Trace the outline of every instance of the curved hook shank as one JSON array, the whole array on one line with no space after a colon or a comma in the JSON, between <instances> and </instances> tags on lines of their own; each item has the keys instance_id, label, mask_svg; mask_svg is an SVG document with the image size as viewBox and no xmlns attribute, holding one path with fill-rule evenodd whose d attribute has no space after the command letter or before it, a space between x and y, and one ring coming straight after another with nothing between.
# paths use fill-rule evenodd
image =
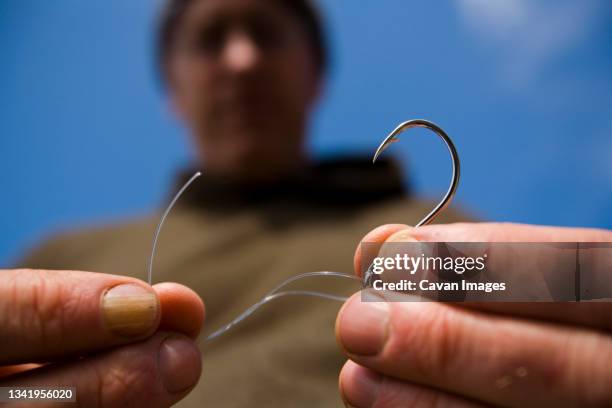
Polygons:
<instances>
[{"instance_id":1,"label":"curved hook shank","mask_svg":"<svg viewBox=\"0 0 612 408\"><path fill-rule=\"evenodd\" d=\"M451 156L452 162L452 178L448 189L442 200L419 222L414 226L417 227L431 223L439 213L445 209L450 203L456 191L460 177L460 162L458 154L454 144L445 131L435 124L426 120L420 119L413 119L400 124L385 138L376 151L373 158L373 164L383 151L392 143L398 141L397 136L401 133L411 128L416 127L426 128L436 133L445 143Z\"/></svg>"}]
</instances>

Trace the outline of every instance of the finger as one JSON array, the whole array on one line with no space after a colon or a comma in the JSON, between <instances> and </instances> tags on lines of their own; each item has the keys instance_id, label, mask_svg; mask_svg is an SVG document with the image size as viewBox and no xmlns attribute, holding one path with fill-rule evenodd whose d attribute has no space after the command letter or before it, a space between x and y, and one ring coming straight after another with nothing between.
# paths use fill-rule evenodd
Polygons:
<instances>
[{"instance_id":1,"label":"finger","mask_svg":"<svg viewBox=\"0 0 612 408\"><path fill-rule=\"evenodd\" d=\"M192 340L185 336L166 332L159 332L144 342L132 344L88 358L69 363L51 364L31 371L20 373L0 381L0 386L23 387L76 387L76 407L110 407L125 406L168 407L183 398L198 381L201 370L201 357L198 349Z\"/></svg>"},{"instance_id":2,"label":"finger","mask_svg":"<svg viewBox=\"0 0 612 408\"><path fill-rule=\"evenodd\" d=\"M355 272L361 271L363 262L371 263L371 260L361 260L362 253L361 248L363 243L373 243L413 241L430 242L608 242L612 241L612 232L600 229L551 227L522 224L502 223L455 223L451 224L436 224L423 226L416 228L401 224L389 224L378 227L368 233L361 241L356 250L354 260Z\"/></svg>"},{"instance_id":3,"label":"finger","mask_svg":"<svg viewBox=\"0 0 612 408\"><path fill-rule=\"evenodd\" d=\"M354 267L355 273L359 276L361 275L362 265L368 265L372 263L374 257L369 257L366 259L362 259L363 254L362 249L362 245L365 243L372 243L377 244L385 242L388 238L397 232L412 227L402 224L385 224L374 229L364 236L357 246L354 257Z\"/></svg>"},{"instance_id":4,"label":"finger","mask_svg":"<svg viewBox=\"0 0 612 408\"><path fill-rule=\"evenodd\" d=\"M484 302L468 302L454 304L456 306L479 310L483 312L534 319L543 320L565 324L570 324L608 331L612 331L612 299L602 299L602 302L579 302L575 303L561 302Z\"/></svg>"},{"instance_id":5,"label":"finger","mask_svg":"<svg viewBox=\"0 0 612 408\"><path fill-rule=\"evenodd\" d=\"M459 223L446 225L432 225L408 231L414 239L421 241L464 242L612 242L612 232L607 230L586 228L567 228L504 223ZM557 303L493 302L479 303L468 302L459 305L489 312L549 320L564 323L568 323L612 331L612 304L603 298L601 302Z\"/></svg>"},{"instance_id":6,"label":"finger","mask_svg":"<svg viewBox=\"0 0 612 408\"><path fill-rule=\"evenodd\" d=\"M79 355L143 339L149 336L157 329L160 319L160 304L155 291L143 282L133 278L88 272L29 270L11 270L0 272L0 326L2 333L0 337L0 365L48 361L69 355ZM175 298L170 298L163 308L172 311Z\"/></svg>"},{"instance_id":7,"label":"finger","mask_svg":"<svg viewBox=\"0 0 612 408\"><path fill-rule=\"evenodd\" d=\"M3 333L0 339L0 365L30 362L41 362L69 354L87 352L136 340L150 335L157 327L160 318L158 298L151 287L135 279L104 274L73 271L17 270L0 272L0 327Z\"/></svg>"},{"instance_id":8,"label":"finger","mask_svg":"<svg viewBox=\"0 0 612 408\"><path fill-rule=\"evenodd\" d=\"M374 230L364 238L362 242L405 242L414 240L424 242L612 242L612 231L584 228L566 228L504 223L455 223L422 226L418 228L397 225L383 226ZM534 318L584 326L607 330L612 330L612 302L550 303L540 302L536 304L524 302L507 302L466 302L457 305L489 312ZM534 275L536 271L529 276L518 276L506 277L503 281L513 279L519 286L525 282L538 280ZM513 254L500 252L495 257L500 265ZM355 266L361 268L361 244L355 256ZM557 269L552 264L543 269L560 271L568 268L561 265ZM531 254L535 259L540 252L536 251ZM565 260L558 256L558 261L562 263ZM356 273L360 273L361 269L355 269ZM531 271L523 271L528 275ZM523 263L529 261L523 258ZM503 266L498 269L503 271Z\"/></svg>"},{"instance_id":9,"label":"finger","mask_svg":"<svg viewBox=\"0 0 612 408\"><path fill-rule=\"evenodd\" d=\"M21 364L19 365L13 365L0 367L0 378L4 377L21 372L29 370L43 366L40 364Z\"/></svg>"},{"instance_id":10,"label":"finger","mask_svg":"<svg viewBox=\"0 0 612 408\"><path fill-rule=\"evenodd\" d=\"M589 404L604 406L612 405L612 395L607 388L612 378L609 362L612 357L612 340L600 333L577 329L571 330L562 327L492 316L435 302L362 302L359 293L348 300L339 313L336 328L338 341L349 357L357 363L389 376L444 390L488 403L525 407L548 406L579 406Z\"/></svg>"},{"instance_id":11,"label":"finger","mask_svg":"<svg viewBox=\"0 0 612 408\"><path fill-rule=\"evenodd\" d=\"M571 228L510 223L454 223L452 224L433 224L411 229L409 235L418 241L429 242L608 242L612 241L612 232L607 230L590 228Z\"/></svg>"},{"instance_id":12,"label":"finger","mask_svg":"<svg viewBox=\"0 0 612 408\"><path fill-rule=\"evenodd\" d=\"M346 406L357 408L366 408L370 407L383 408L428 408L432 407L443 408L470 408L483 407L480 404L437 390L415 384L400 381L391 377L384 376L348 360L341 371L339 379L340 392Z\"/></svg>"},{"instance_id":13,"label":"finger","mask_svg":"<svg viewBox=\"0 0 612 408\"><path fill-rule=\"evenodd\" d=\"M169 330L181 332L195 339L200 332L204 321L205 313L205 309L204 304L200 297L192 290L182 285L174 283L167 282L154 285L153 287L159 298L162 312L159 327L162 330Z\"/></svg>"}]
</instances>

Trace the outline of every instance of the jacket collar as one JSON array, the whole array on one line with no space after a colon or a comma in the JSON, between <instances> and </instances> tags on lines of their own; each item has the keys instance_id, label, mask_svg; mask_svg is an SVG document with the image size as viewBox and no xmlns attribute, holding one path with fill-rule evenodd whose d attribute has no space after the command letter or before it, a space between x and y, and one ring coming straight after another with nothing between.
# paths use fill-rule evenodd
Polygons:
<instances>
[{"instance_id":1,"label":"jacket collar","mask_svg":"<svg viewBox=\"0 0 612 408\"><path fill-rule=\"evenodd\" d=\"M410 189L402 180L400 169L394 161L380 160L373 164L369 159L355 158L341 158L311 164L299 171L284 176L272 182L260 183L248 183L226 180L204 172L184 194L179 201L179 205L223 212L234 211L242 208L282 202L286 204L356 207L370 204L374 202L408 195ZM192 176L195 170L181 171L174 188L175 193Z\"/></svg>"}]
</instances>

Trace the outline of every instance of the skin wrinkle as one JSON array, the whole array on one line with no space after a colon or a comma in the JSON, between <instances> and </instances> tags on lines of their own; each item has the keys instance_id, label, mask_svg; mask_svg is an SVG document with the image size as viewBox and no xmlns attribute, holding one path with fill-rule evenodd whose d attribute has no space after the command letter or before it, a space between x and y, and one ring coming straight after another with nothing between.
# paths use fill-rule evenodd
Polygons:
<instances>
[{"instance_id":1,"label":"skin wrinkle","mask_svg":"<svg viewBox=\"0 0 612 408\"><path fill-rule=\"evenodd\" d=\"M567 378L564 379L564 383L568 384L577 396L576 401L583 400L586 404L594 406L608 406L612 405L612 399L609 394L610 382L612 379L609 363L612 359L612 354L609 350L612 343L608 337L601 334L597 333L589 339L584 339L574 338L568 339L567 354L572 356L568 360L572 362L565 371ZM591 361L594 363L591 369L592 376L583 376L574 374L581 371L579 366L584 363L584 358L580 358L586 350L589 354L586 360ZM602 350L608 350L607 354L602 355Z\"/></svg>"},{"instance_id":2,"label":"skin wrinkle","mask_svg":"<svg viewBox=\"0 0 612 408\"><path fill-rule=\"evenodd\" d=\"M431 383L433 378L441 375L446 376L446 372L450 370L451 362L456 356L455 346L452 342L458 337L452 332L456 329L449 321L451 311L439 307L433 314L423 306L423 304L416 303L409 306L414 309L407 313L398 307L391 321L394 334L390 343L385 350L384 356L398 356L404 364L410 365L421 379L426 383ZM435 339L436 344L432 346L431 339ZM432 372L433 367L440 372Z\"/></svg>"},{"instance_id":3,"label":"skin wrinkle","mask_svg":"<svg viewBox=\"0 0 612 408\"><path fill-rule=\"evenodd\" d=\"M438 407L442 407L442 394L435 392L429 393L422 389L416 392L415 391L416 396L414 400L414 407L431 407L433 408Z\"/></svg>"},{"instance_id":4,"label":"skin wrinkle","mask_svg":"<svg viewBox=\"0 0 612 408\"><path fill-rule=\"evenodd\" d=\"M484 377L488 380L485 384L492 392L509 393L513 392L512 387L515 386L514 379L514 373L517 367L529 367L522 354L515 356L509 354L507 345L503 342L494 342L488 351L488 356L484 361L501 361L502 363L499 367L495 366L487 376L486 372ZM505 337L503 333L504 329L498 329L492 328L501 336Z\"/></svg>"},{"instance_id":5,"label":"skin wrinkle","mask_svg":"<svg viewBox=\"0 0 612 408\"><path fill-rule=\"evenodd\" d=\"M47 337L43 327L44 325L42 321L40 311L39 286L44 279L40 276L40 272L36 271L30 278L35 282L30 281L30 285L21 285L19 286L29 288L29 296L24 297L26 300L30 300L30 304L26 306L25 310L31 313L16 313L22 317L18 327L26 328L20 335L22 336L26 333L35 333L34 338L40 341L41 348L47 341ZM43 281L42 285L45 285ZM23 278L19 280L24 280Z\"/></svg>"},{"instance_id":6,"label":"skin wrinkle","mask_svg":"<svg viewBox=\"0 0 612 408\"><path fill-rule=\"evenodd\" d=\"M612 361L612 353L610 350L612 346L612 342L609 337L599 334L596 336L597 343L603 343L603 347L594 346L591 350L591 352L598 355L594 360L599 364L602 375L595 374L596 382L599 386L594 387L592 391L595 399L600 401L607 406L612 406L612 397L609 392L610 383L612 380L612 374L610 368L609 362ZM589 389L586 383L586 379L583 378L584 383L585 394L589 394ZM603 355L600 354L600 350L608 350L607 354Z\"/></svg>"},{"instance_id":7,"label":"skin wrinkle","mask_svg":"<svg viewBox=\"0 0 612 408\"><path fill-rule=\"evenodd\" d=\"M597 354L597 357L593 357L601 372L599 376L596 369L594 374L595 384L590 393L586 379L582 377L583 383L583 393L587 395L587 400L591 398L607 406L612 406L612 397L609 392L610 383L612 380L612 374L610 369L609 362L612 361L612 353L610 349L612 341L609 338L602 335L598 335L595 342L598 343L603 343L601 348L598 344L595 344L591 350L592 354ZM608 350L607 354L601 355L599 350Z\"/></svg>"},{"instance_id":8,"label":"skin wrinkle","mask_svg":"<svg viewBox=\"0 0 612 408\"><path fill-rule=\"evenodd\" d=\"M157 374L157 364L156 359L147 354L134 350L125 350L120 353L121 359L114 360L122 363L116 363L110 367L105 364L94 363L99 379L99 388L103 396L102 407L111 406L115 406L117 401L137 401L139 396L143 395L142 391L147 389L149 384L154 384L158 382Z\"/></svg>"},{"instance_id":9,"label":"skin wrinkle","mask_svg":"<svg viewBox=\"0 0 612 408\"><path fill-rule=\"evenodd\" d=\"M438 330L437 337L441 338L439 346L432 349L437 349L433 361L440 369L437 374L445 381L451 377L453 372L456 373L463 366L462 362L469 360L470 356L471 345L465 339L470 337L467 334L474 325L476 325L476 321L472 316L466 315L465 324L457 325L455 320L459 317L457 310L447 306L443 308L442 316L429 317L437 323L432 326Z\"/></svg>"},{"instance_id":10,"label":"skin wrinkle","mask_svg":"<svg viewBox=\"0 0 612 408\"><path fill-rule=\"evenodd\" d=\"M92 408L98 408L103 406L103 400L104 400L102 383L103 385L101 370L94 364L90 364L90 371L93 371L94 375L95 382L94 389L96 390L95 395L95 407ZM92 378L90 375L88 378Z\"/></svg>"},{"instance_id":11,"label":"skin wrinkle","mask_svg":"<svg viewBox=\"0 0 612 408\"><path fill-rule=\"evenodd\" d=\"M59 293L60 298L64 299L63 305L59 314L59 325L60 329L59 334L56 338L59 344L64 344L69 336L68 329L69 326L67 322L76 321L78 318L78 313L75 309L79 308L79 305L83 304L81 300L84 297L80 291L75 291L71 288L60 285L59 287L60 295Z\"/></svg>"},{"instance_id":12,"label":"skin wrinkle","mask_svg":"<svg viewBox=\"0 0 612 408\"><path fill-rule=\"evenodd\" d=\"M42 348L50 347L54 348L60 344L56 334L61 334L63 330L62 324L64 312L62 294L62 286L57 280L49 279L50 272L41 271L36 273L37 281L33 288L33 306L34 320L39 328L41 335L40 339Z\"/></svg>"},{"instance_id":13,"label":"skin wrinkle","mask_svg":"<svg viewBox=\"0 0 612 408\"><path fill-rule=\"evenodd\" d=\"M14 309L10 308L9 311L8 319L11 323L8 325L14 329L12 331L17 333L18 335L17 341L20 342L22 335L22 324L27 323L31 323L31 320L20 308L16 307ZM27 297L24 290L22 292L20 287L22 280L20 274L16 273L12 276L11 283L11 296L13 301L13 305L17 306L21 304L23 299Z\"/></svg>"},{"instance_id":14,"label":"skin wrinkle","mask_svg":"<svg viewBox=\"0 0 612 408\"><path fill-rule=\"evenodd\" d=\"M573 374L573 372L581 362L580 361L580 356L584 350L581 350L580 344L584 343L584 340L576 346L573 340L570 336L566 336L563 356L565 364L563 366L562 376L557 387L569 386L572 391L578 394L578 399L587 397L587 392L582 387L583 382L580 377ZM593 386L591 385L592 378L587 379L587 390Z\"/></svg>"},{"instance_id":15,"label":"skin wrinkle","mask_svg":"<svg viewBox=\"0 0 612 408\"><path fill-rule=\"evenodd\" d=\"M404 336L387 352L395 355L414 356L415 350L422 350L426 348L419 344L429 345L428 349L438 353L440 348L447 348L443 354L434 354L430 357L418 357L411 359L409 358L402 362L417 370L417 375L425 379L425 383L431 383L431 378L435 378L439 374L443 381L454 371L460 370L461 361L469 357L472 346L460 346L462 336L450 323L441 325L437 323L432 326L428 323L443 320L451 323L453 318L452 311L443 312L449 314L445 316L420 313L416 311L417 316L427 316L426 320L413 321L411 325L418 332L417 336ZM497 368L497 374L484 376L493 380L492 387L496 380L510 375L519 380L513 382L513 387L519 384L522 377L516 376L516 368L523 368L526 372L526 376L531 381L537 381L534 388L543 387L549 389L562 389L567 386L567 382L564 378L565 374L573 372L568 363L567 347L558 344L554 347L549 347L542 350L534 349L530 352L538 354L538 359L542 359L541 352L550 353L550 358L544 359L547 363L534 368L524 362L534 360L523 354L513 354L511 349L503 342L498 345L498 351L491 351L489 359L500 361L503 365ZM503 337L512 339L512 327L506 322L499 325L494 325L490 328ZM437 342L432 346L428 340L440 338L437 331L444 331L447 338L460 341L454 345L440 346ZM442 367L441 371L430 375L432 367ZM433 334L423 334L422 326L431 327L428 332ZM408 327L404 317L403 322L399 323L400 327ZM566 333L573 341L577 341L570 331ZM502 335L506 329L510 330L507 335ZM528 385L529 389L533 389L533 385ZM461 330L469 330L464 326Z\"/></svg>"},{"instance_id":16,"label":"skin wrinkle","mask_svg":"<svg viewBox=\"0 0 612 408\"><path fill-rule=\"evenodd\" d=\"M0 327L19 327L17 322L15 326L15 318L18 317L17 311L10 307L13 305L18 305L19 294L17 278L18 274L22 270L16 270L8 272L7 284L1 292L8 292L8 296L11 302L0 302L0 317L2 324Z\"/></svg>"},{"instance_id":17,"label":"skin wrinkle","mask_svg":"<svg viewBox=\"0 0 612 408\"><path fill-rule=\"evenodd\" d=\"M22 335L26 333L31 333L30 327L34 326L37 334L35 337L39 343L40 348L48 345L50 336L48 330L55 322L52 310L53 306L50 304L46 304L48 297L49 289L43 272L37 271L31 276L30 274L29 278L34 280L34 284L30 279L30 288L29 295L24 298L30 301L29 309L26 304L26 309L31 312L24 315L25 321L21 321L21 327L25 327L29 328ZM25 276L21 280L25 280Z\"/></svg>"},{"instance_id":18,"label":"skin wrinkle","mask_svg":"<svg viewBox=\"0 0 612 408\"><path fill-rule=\"evenodd\" d=\"M491 393L502 393L502 398L510 398L514 395L516 401L516 386L524 393L529 394L541 389L563 390L567 385L563 378L567 370L569 359L565 347L561 346L558 336L571 336L571 332L550 334L547 336L555 336L557 344L543 343L542 347L517 350L510 345L504 343L516 341L515 329L511 326L516 322L501 322L495 330L504 341L497 344L498 351L492 354L491 360L500 362L488 378L492 378ZM518 337L518 341L529 341L529 335L539 333L540 328L531 327L523 330L523 336ZM526 374L522 377L515 374L520 367ZM537 365L530 364L534 361L544 362ZM503 393L507 393L507 397L503 397ZM526 350L530 354L525 354ZM570 338L566 337L566 341Z\"/></svg>"},{"instance_id":19,"label":"skin wrinkle","mask_svg":"<svg viewBox=\"0 0 612 408\"><path fill-rule=\"evenodd\" d=\"M490 390L486 393L490 395L502 393L501 399L510 398L516 393L516 387L529 394L541 388L554 389L559 382L559 373L563 371L566 361L564 353L558 353L559 346L540 348L517 349L512 345L516 341L529 341L530 336L538 333L538 329L534 327L524 328L521 336L517 336L515 322L496 322L490 319L491 329L503 341L492 343L495 347L488 360L499 362L493 366L493 371L489 374L485 373L485 378L491 379ZM517 377L516 372L519 367L526 371L526 377ZM531 361L546 361L546 363L534 366ZM542 353L547 353L547 357L543 358ZM507 397L503 397L503 393L507 393ZM526 350L530 354L525 354Z\"/></svg>"},{"instance_id":20,"label":"skin wrinkle","mask_svg":"<svg viewBox=\"0 0 612 408\"><path fill-rule=\"evenodd\" d=\"M459 353L466 350L460 343L464 337L462 333L465 326L454 324L453 320L455 311L450 308L441 308L437 315L433 316L429 316L430 326L430 335L434 338L438 339L437 347L429 347L430 351L430 358L432 366L437 368L433 375L441 377L443 381L449 378L449 374L456 370L457 362L463 354Z\"/></svg>"},{"instance_id":21,"label":"skin wrinkle","mask_svg":"<svg viewBox=\"0 0 612 408\"><path fill-rule=\"evenodd\" d=\"M394 381L389 378L390 377L383 376L382 381L380 387L381 391L373 405L375 407L388 407L399 406L399 403L403 403L405 405L408 401L402 401L402 392L398 389L394 388L392 385Z\"/></svg>"},{"instance_id":22,"label":"skin wrinkle","mask_svg":"<svg viewBox=\"0 0 612 408\"><path fill-rule=\"evenodd\" d=\"M56 340L55 344L51 347L57 348L66 342L68 336L70 336L74 333L68 333L68 326L67 322L77 321L79 315L78 308L86 303L83 300L85 296L81 291L74 290L74 288L66 285L59 284L55 285L57 293L56 298L59 304L55 305L53 315L57 325L55 334L50 337Z\"/></svg>"},{"instance_id":23,"label":"skin wrinkle","mask_svg":"<svg viewBox=\"0 0 612 408\"><path fill-rule=\"evenodd\" d=\"M533 359L528 358L527 360L519 365L527 367L530 379L536 381L546 389L561 390L567 386L567 382L564 377L571 371L571 364L572 360L567 352L567 345L571 342L575 334L569 331L565 331L556 335L562 338L561 343L565 343L566 347L551 347L542 351L549 356L546 363L535 367L527 362ZM533 360L537 362L540 353L534 350Z\"/></svg>"},{"instance_id":24,"label":"skin wrinkle","mask_svg":"<svg viewBox=\"0 0 612 408\"><path fill-rule=\"evenodd\" d=\"M484 361L500 361L503 363L500 367L494 365L488 374L486 371L483 376L491 382L487 385L495 392L503 392L499 385L502 379L512 378L512 383L508 385L515 385L514 378L514 374L519 367L524 369L529 366L523 354L512 355L512 348L507 345L508 339L513 339L515 332L507 323L499 323L492 319L484 313L474 312L485 318L491 332L495 332L498 337L506 340L491 342L489 347L484 350L484 356L479 355L483 350L482 348L478 348L471 344L468 345L472 353L464 353L467 364L477 356ZM530 373L529 369L526 373Z\"/></svg>"}]
</instances>

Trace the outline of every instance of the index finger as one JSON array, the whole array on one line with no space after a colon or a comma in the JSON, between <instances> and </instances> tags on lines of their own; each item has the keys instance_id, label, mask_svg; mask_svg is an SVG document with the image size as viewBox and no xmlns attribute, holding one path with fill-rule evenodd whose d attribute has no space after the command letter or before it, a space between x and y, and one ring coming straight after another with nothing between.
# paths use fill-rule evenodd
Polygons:
<instances>
[{"instance_id":1,"label":"index finger","mask_svg":"<svg viewBox=\"0 0 612 408\"><path fill-rule=\"evenodd\" d=\"M359 275L365 262L371 263L373 259L362 259L361 244L365 242L376 243L411 241L434 242L612 242L612 231L590 228L570 228L507 223L456 223L452 224L436 224L413 228L406 225L396 224L385 225L375 229L365 236L358 247L355 256L355 273ZM608 330L612 330L612 305L607 301L600 302L558 303L549 302L536 304L525 302L479 302L459 303L455 305L496 313L535 318L582 325Z\"/></svg>"},{"instance_id":2,"label":"index finger","mask_svg":"<svg viewBox=\"0 0 612 408\"><path fill-rule=\"evenodd\" d=\"M454 223L452 224L435 224L423 226L416 228L403 224L388 224L377 227L364 236L356 248L354 259L355 274L360 275L364 263L371 263L373 259L363 259L361 247L365 243L371 243L380 244L386 242L418 241L423 242L612 242L612 232L607 230L588 228L569 228L507 223Z\"/></svg>"}]
</instances>

